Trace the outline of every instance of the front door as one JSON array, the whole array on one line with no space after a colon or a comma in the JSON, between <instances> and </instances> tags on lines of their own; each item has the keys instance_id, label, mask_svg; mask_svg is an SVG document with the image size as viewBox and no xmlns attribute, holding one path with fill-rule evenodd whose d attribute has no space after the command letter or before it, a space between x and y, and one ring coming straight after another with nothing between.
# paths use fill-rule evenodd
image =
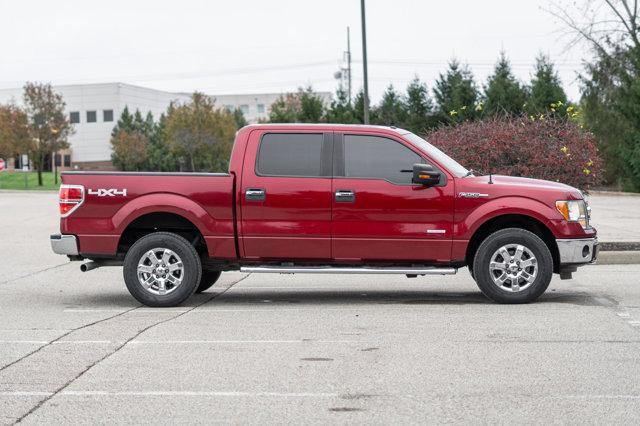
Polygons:
<instances>
[{"instance_id":1,"label":"front door","mask_svg":"<svg viewBox=\"0 0 640 426\"><path fill-rule=\"evenodd\" d=\"M342 135L336 133L336 144L334 150L335 174L332 186L333 197L332 226L333 239L332 243L334 259L346 262L379 262L390 261L434 262L451 260L453 201L454 197L453 180L444 176L440 186L426 187L411 183L413 163L430 163L407 143L399 138L385 137L355 132Z\"/></svg>"},{"instance_id":2,"label":"front door","mask_svg":"<svg viewBox=\"0 0 640 426\"><path fill-rule=\"evenodd\" d=\"M265 260L325 260L331 258L331 203L332 133L315 132L256 130L250 134L245 159L256 159L255 164L244 164L241 181L240 242L246 259Z\"/></svg>"}]
</instances>

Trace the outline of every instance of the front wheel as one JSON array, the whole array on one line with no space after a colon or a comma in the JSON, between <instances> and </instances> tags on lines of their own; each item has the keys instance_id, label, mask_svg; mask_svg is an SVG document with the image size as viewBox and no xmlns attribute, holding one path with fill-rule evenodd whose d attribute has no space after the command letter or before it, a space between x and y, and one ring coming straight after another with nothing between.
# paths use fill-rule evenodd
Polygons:
<instances>
[{"instance_id":1,"label":"front wheel","mask_svg":"<svg viewBox=\"0 0 640 426\"><path fill-rule=\"evenodd\" d=\"M132 296L145 305L153 307L169 307L179 305L194 293L200 281L202 272L200 259L194 247L185 239L179 235L167 232L156 232L142 237L132 245L125 256L123 272L126 285Z\"/></svg>"},{"instance_id":2,"label":"front wheel","mask_svg":"<svg viewBox=\"0 0 640 426\"><path fill-rule=\"evenodd\" d=\"M473 275L476 282L483 294L492 300L501 303L528 303L537 299L549 286L553 272L553 260L549 249L544 242L535 234L526 230L517 228L508 228L496 232L490 235L482 242L475 255L473 262Z\"/></svg>"}]
</instances>

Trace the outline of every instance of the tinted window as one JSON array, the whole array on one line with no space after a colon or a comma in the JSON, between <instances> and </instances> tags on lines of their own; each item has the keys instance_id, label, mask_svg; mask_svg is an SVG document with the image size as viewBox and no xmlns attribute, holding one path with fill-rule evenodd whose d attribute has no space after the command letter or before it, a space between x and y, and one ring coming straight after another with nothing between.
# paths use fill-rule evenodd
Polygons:
<instances>
[{"instance_id":1,"label":"tinted window","mask_svg":"<svg viewBox=\"0 0 640 426\"><path fill-rule=\"evenodd\" d=\"M87 111L86 114L86 118L88 123L92 123L97 121L97 115L96 111Z\"/></svg>"},{"instance_id":2,"label":"tinted window","mask_svg":"<svg viewBox=\"0 0 640 426\"><path fill-rule=\"evenodd\" d=\"M69 116L70 123L75 124L80 123L80 113L78 112L70 112L70 118Z\"/></svg>"},{"instance_id":3,"label":"tinted window","mask_svg":"<svg viewBox=\"0 0 640 426\"><path fill-rule=\"evenodd\" d=\"M420 156L398 142L384 137L357 135L344 135L345 176L350 177L383 179L398 184L410 184L412 180L412 172L403 172L400 170L412 170L413 164L424 162Z\"/></svg>"},{"instance_id":4,"label":"tinted window","mask_svg":"<svg viewBox=\"0 0 640 426\"><path fill-rule=\"evenodd\" d=\"M294 176L321 176L321 170L323 139L323 134L294 134L265 134L262 138L258 156L257 169L258 174L265 175Z\"/></svg>"},{"instance_id":5,"label":"tinted window","mask_svg":"<svg viewBox=\"0 0 640 426\"><path fill-rule=\"evenodd\" d=\"M106 122L112 122L113 120L113 110L103 110L103 121Z\"/></svg>"}]
</instances>

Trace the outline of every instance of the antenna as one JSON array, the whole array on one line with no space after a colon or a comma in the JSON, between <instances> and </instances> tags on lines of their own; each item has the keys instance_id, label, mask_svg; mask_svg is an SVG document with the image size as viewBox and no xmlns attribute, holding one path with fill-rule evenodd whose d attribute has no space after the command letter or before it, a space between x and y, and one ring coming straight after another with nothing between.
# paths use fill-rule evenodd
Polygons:
<instances>
[{"instance_id":1,"label":"antenna","mask_svg":"<svg viewBox=\"0 0 640 426\"><path fill-rule=\"evenodd\" d=\"M493 184L492 175L492 173L489 173L489 179L488 184Z\"/></svg>"}]
</instances>

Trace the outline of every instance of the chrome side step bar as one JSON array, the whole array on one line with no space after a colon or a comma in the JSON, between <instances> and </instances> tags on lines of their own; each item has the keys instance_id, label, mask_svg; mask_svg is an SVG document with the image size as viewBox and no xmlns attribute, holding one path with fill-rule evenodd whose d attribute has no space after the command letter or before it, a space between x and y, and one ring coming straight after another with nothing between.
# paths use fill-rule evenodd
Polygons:
<instances>
[{"instance_id":1,"label":"chrome side step bar","mask_svg":"<svg viewBox=\"0 0 640 426\"><path fill-rule=\"evenodd\" d=\"M452 275L457 273L457 268L445 267L344 267L322 266L282 266L274 265L272 266L242 266L239 271L247 273L298 273L321 274L394 274L417 275Z\"/></svg>"}]
</instances>

